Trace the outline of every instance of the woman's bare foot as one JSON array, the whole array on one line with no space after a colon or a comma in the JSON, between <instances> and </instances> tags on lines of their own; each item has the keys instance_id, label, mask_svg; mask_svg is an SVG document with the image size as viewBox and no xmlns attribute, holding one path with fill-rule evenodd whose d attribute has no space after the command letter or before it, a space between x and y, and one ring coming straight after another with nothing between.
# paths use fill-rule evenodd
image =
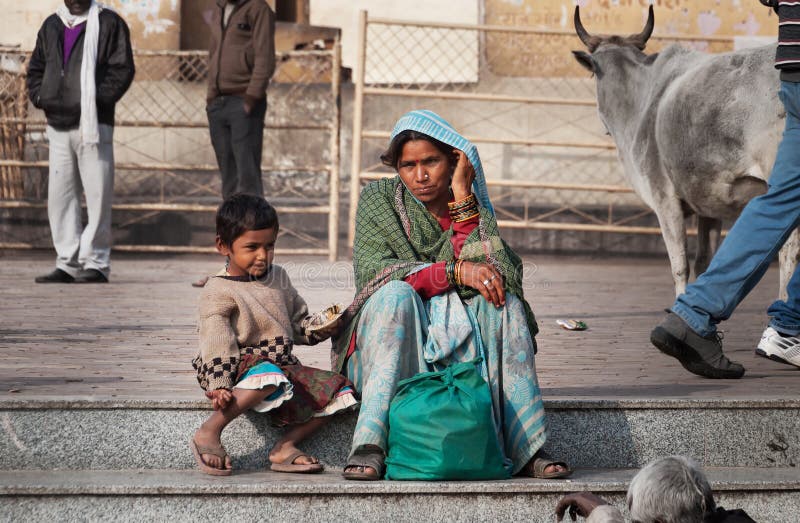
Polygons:
<instances>
[{"instance_id":1,"label":"woman's bare foot","mask_svg":"<svg viewBox=\"0 0 800 523\"><path fill-rule=\"evenodd\" d=\"M543 479L559 479L567 477L571 474L571 470L565 462L553 458L540 449L519 472L518 474L524 476Z\"/></svg>"},{"instance_id":2,"label":"woman's bare foot","mask_svg":"<svg viewBox=\"0 0 800 523\"><path fill-rule=\"evenodd\" d=\"M543 470L546 474L567 472L568 468L560 464L556 463L554 464L549 465Z\"/></svg>"},{"instance_id":3,"label":"woman's bare foot","mask_svg":"<svg viewBox=\"0 0 800 523\"><path fill-rule=\"evenodd\" d=\"M204 424L195 432L194 439L195 444L200 448L222 448L221 444L220 433L208 428ZM201 455L202 459L208 466L222 470L230 470L232 467L230 457L226 455L224 459L218 455L203 453Z\"/></svg>"},{"instance_id":4,"label":"woman's bare foot","mask_svg":"<svg viewBox=\"0 0 800 523\"><path fill-rule=\"evenodd\" d=\"M349 465L344 468L344 473L354 473L379 479L377 471L373 467L357 465Z\"/></svg>"}]
</instances>

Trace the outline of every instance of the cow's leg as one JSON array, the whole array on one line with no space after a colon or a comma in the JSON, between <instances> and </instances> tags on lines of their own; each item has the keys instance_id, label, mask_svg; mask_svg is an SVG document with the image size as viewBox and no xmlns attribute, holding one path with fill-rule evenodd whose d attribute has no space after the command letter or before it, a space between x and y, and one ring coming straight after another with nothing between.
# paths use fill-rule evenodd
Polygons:
<instances>
[{"instance_id":1,"label":"cow's leg","mask_svg":"<svg viewBox=\"0 0 800 523\"><path fill-rule=\"evenodd\" d=\"M683 211L679 199L670 199L657 202L656 213L662 233L669 259L675 287L676 296L681 294L685 291L689 275L689 265L687 256L686 229Z\"/></svg>"},{"instance_id":2,"label":"cow's leg","mask_svg":"<svg viewBox=\"0 0 800 523\"><path fill-rule=\"evenodd\" d=\"M787 287L790 279L794 273L798 263L798 258L800 255L800 229L795 229L791 234L781 250L779 254L780 270L780 278L779 299L785 302L788 298Z\"/></svg>"},{"instance_id":3,"label":"cow's leg","mask_svg":"<svg viewBox=\"0 0 800 523\"><path fill-rule=\"evenodd\" d=\"M719 244L720 233L721 229L721 221L717 219L697 215L697 249L694 262L694 277L696 278L706 270L711 259Z\"/></svg>"}]
</instances>

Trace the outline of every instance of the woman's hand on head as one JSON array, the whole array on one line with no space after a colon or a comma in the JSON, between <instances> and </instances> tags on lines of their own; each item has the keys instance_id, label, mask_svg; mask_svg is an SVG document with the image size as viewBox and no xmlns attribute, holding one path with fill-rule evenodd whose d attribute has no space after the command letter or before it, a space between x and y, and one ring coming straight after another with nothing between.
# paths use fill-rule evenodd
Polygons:
<instances>
[{"instance_id":1,"label":"woman's hand on head","mask_svg":"<svg viewBox=\"0 0 800 523\"><path fill-rule=\"evenodd\" d=\"M458 149L453 149L454 158L456 159L451 186L455 200L458 201L468 197L471 193L471 189L475 176L474 168L464 152Z\"/></svg>"},{"instance_id":2,"label":"woman's hand on head","mask_svg":"<svg viewBox=\"0 0 800 523\"><path fill-rule=\"evenodd\" d=\"M505 294L503 278L494 266L487 263L483 263L463 262L461 268L461 279L462 285L476 289L488 301L499 308L505 305Z\"/></svg>"},{"instance_id":3,"label":"woman's hand on head","mask_svg":"<svg viewBox=\"0 0 800 523\"><path fill-rule=\"evenodd\" d=\"M214 410L224 410L228 405L232 398L232 391L225 389L216 389L214 390L205 392L206 397L212 401L212 406Z\"/></svg>"}]
</instances>

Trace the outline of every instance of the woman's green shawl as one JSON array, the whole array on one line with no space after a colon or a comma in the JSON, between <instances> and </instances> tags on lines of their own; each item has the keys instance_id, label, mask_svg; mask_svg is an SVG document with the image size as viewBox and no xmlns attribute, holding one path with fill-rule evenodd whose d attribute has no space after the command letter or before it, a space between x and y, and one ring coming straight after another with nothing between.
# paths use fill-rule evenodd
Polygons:
<instances>
[{"instance_id":1,"label":"woman's green shawl","mask_svg":"<svg viewBox=\"0 0 800 523\"><path fill-rule=\"evenodd\" d=\"M434 216L408 192L398 176L369 183L362 191L357 211L354 247L354 268L357 292L354 300L344 315L345 328L334 341L332 352L332 367L334 371L341 371L352 334L358 322L361 307L375 291L389 281L403 279L411 272L427 264L453 259L452 228L444 232ZM532 337L539 333L535 318L523 295L522 282L523 270L521 258L500 238L495 217L488 209L480 207L480 223L465 240L459 258L467 261L490 263L503 275L505 291L519 297L525 307L527 324ZM462 300L479 294L477 290L467 287L458 287L457 291Z\"/></svg>"}]
</instances>

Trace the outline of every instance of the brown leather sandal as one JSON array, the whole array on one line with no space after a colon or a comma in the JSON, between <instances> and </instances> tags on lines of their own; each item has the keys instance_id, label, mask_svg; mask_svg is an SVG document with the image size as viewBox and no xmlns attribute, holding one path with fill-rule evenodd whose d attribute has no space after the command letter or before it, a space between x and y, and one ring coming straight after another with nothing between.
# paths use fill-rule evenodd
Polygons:
<instances>
[{"instance_id":1,"label":"brown leather sandal","mask_svg":"<svg viewBox=\"0 0 800 523\"><path fill-rule=\"evenodd\" d=\"M376 446L366 446L355 451L348 460L347 464L343 472L343 477L349 480L376 481L381 479L385 470L385 459L383 450ZM368 467L374 469L375 473L366 472Z\"/></svg>"},{"instance_id":2,"label":"brown leather sandal","mask_svg":"<svg viewBox=\"0 0 800 523\"><path fill-rule=\"evenodd\" d=\"M316 473L324 471L324 466L320 463L307 463L297 464L293 462L300 457L312 457L308 454L301 451L297 451L292 454L283 461L281 462L270 462L270 470L277 472L300 473Z\"/></svg>"},{"instance_id":3,"label":"brown leather sandal","mask_svg":"<svg viewBox=\"0 0 800 523\"><path fill-rule=\"evenodd\" d=\"M572 471L566 463L562 461L556 461L544 451L540 449L528 463L524 466L519 475L542 479L559 479L569 477ZM544 472L548 467L554 465L560 465L565 469L552 472Z\"/></svg>"}]
</instances>

